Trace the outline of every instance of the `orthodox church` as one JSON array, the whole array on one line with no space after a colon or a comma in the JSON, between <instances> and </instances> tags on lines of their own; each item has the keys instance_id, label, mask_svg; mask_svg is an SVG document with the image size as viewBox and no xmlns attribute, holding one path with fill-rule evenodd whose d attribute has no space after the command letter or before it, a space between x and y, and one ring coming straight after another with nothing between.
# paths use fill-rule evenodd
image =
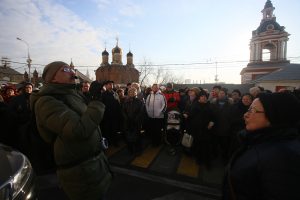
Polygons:
<instances>
[{"instance_id":1,"label":"orthodox church","mask_svg":"<svg viewBox=\"0 0 300 200\"><path fill-rule=\"evenodd\" d=\"M112 50L112 61L110 65L109 62L109 54L106 49L102 52L102 61L99 68L95 71L96 76L96 80L101 81L108 80L112 80L116 84L125 84L133 82L138 82L139 80L139 72L135 67L133 63L133 55L130 50L127 54L127 63L123 66L122 59L122 50L118 45L118 39L116 45Z\"/></svg>"},{"instance_id":2,"label":"orthodox church","mask_svg":"<svg viewBox=\"0 0 300 200\"><path fill-rule=\"evenodd\" d=\"M279 25L273 12L274 12L275 8L270 0L267 0L262 11L263 17L258 28L252 32L252 37L250 43L250 61L247 66L240 71L242 84L251 83L263 87L272 91L277 91L282 88L294 89L300 87L300 64L292 64L287 58L287 44L289 33L285 31L285 27Z\"/></svg>"}]
</instances>

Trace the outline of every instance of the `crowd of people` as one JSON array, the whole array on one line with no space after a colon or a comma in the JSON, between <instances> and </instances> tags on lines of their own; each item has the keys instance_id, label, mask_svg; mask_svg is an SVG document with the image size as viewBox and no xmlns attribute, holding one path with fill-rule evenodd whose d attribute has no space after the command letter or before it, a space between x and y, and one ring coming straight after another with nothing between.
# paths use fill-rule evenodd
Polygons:
<instances>
[{"instance_id":1,"label":"crowd of people","mask_svg":"<svg viewBox=\"0 0 300 200\"><path fill-rule=\"evenodd\" d=\"M145 87L142 89L138 83L128 83L126 88L122 88L118 85L115 85L113 81L109 80L108 81L98 82L99 87L98 91L91 87L91 83L87 82L82 82L80 86L79 93L83 97L86 104L93 100L93 95L98 92L105 107L103 119L100 123L101 130L103 135L108 141L109 145L119 146L120 140L124 139L127 143L129 153L134 154L140 154L143 150L141 137L146 135L150 139L153 146L157 146L164 142L164 134L167 125L166 116L170 110L178 110L182 117L181 128L178 134L178 138L185 132L193 136L194 141L192 146L187 152L194 156L198 163L210 168L212 160L220 155L225 165L234 151L240 146L239 132L245 128L245 124L244 115L248 110L254 99L261 93L272 93L260 87L253 87L249 89L249 93L242 94L238 89L234 89L230 94L226 88L216 85L209 91L208 89L196 87L179 89L178 91L174 90L172 82L163 87L156 83L149 87ZM24 81L18 89L13 86L3 86L1 92L1 104L2 122L8 122L4 124L9 128L4 130L10 131L1 135L1 141L14 147L22 149L22 138L20 133L31 119L30 99L31 91L38 92L40 88L36 88L30 83Z\"/></svg>"},{"instance_id":2,"label":"crowd of people","mask_svg":"<svg viewBox=\"0 0 300 200\"><path fill-rule=\"evenodd\" d=\"M194 87L175 90L171 82L164 87L156 83L149 87L141 88L138 83L128 83L126 88L122 88L110 80L104 81L82 82L79 91L75 85L75 74L67 64L62 62L53 62L46 66L43 73L44 87L36 88L30 83L24 82L18 90L12 86L2 86L1 91L0 106L2 127L0 142L7 144L21 150L27 149L22 141L26 125L30 122L33 108L36 112L37 127L42 138L46 141L54 145L54 155L58 176L67 195L72 199L94 199L90 197L97 195L101 196L107 188L103 186L103 182L108 183L111 178L110 169L105 156L103 152L107 146L103 138L107 139L108 145L119 146L121 140L126 140L129 154L138 155L143 152L142 137L148 137L153 147L163 144L166 127L166 116L169 111L176 110L181 113L180 129L177 134L180 139L185 132L193 136L193 145L185 151L196 159L198 164L203 165L210 170L213 159L220 157L225 165L229 165L224 186L224 199L240 199L243 195L255 197L263 194L258 186L248 185L255 182L261 172L269 171L271 176L279 168L268 166L280 165L282 171L286 166L282 164L288 162L293 166L293 161L286 159L286 153L290 154L292 159L296 159L295 167L300 167L299 120L299 91L283 91L273 93L260 87L249 88L249 93L242 93L237 89L230 92L226 88L216 85L212 88L204 88ZM279 189L269 180L281 179L274 174L275 178L263 177L268 180L262 187L275 187L274 191L263 195L276 195L284 190L290 191L290 188ZM289 175L290 185L286 186L296 189L295 177L300 177L299 169L291 168L298 176ZM283 148L279 150L269 150L269 140ZM82 179L99 183L90 189ZM97 177L97 170L106 171ZM274 153L280 157L276 162ZM245 187L253 187L251 191Z\"/></svg>"}]
</instances>

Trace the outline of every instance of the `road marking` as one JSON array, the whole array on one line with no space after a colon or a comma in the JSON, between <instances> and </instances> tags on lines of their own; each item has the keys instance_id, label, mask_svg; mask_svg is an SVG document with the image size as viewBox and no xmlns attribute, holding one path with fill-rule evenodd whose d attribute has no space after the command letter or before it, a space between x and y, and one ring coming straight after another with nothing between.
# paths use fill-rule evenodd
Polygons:
<instances>
[{"instance_id":1,"label":"road marking","mask_svg":"<svg viewBox=\"0 0 300 200\"><path fill-rule=\"evenodd\" d=\"M144 168L147 168L152 162L159 152L162 147L163 146L156 147L152 147L150 146L144 151L142 155L136 157L131 163L132 165Z\"/></svg>"},{"instance_id":2,"label":"road marking","mask_svg":"<svg viewBox=\"0 0 300 200\"><path fill-rule=\"evenodd\" d=\"M181 181L174 179L167 178L163 176L152 175L152 174L137 171L119 167L113 165L112 169L117 173L133 176L147 180L169 185L180 188L195 192L204 194L211 195L212 198L220 199L221 195L222 194L220 189L218 188L206 186L202 184L196 184L184 181Z\"/></svg>"},{"instance_id":3,"label":"road marking","mask_svg":"<svg viewBox=\"0 0 300 200\"><path fill-rule=\"evenodd\" d=\"M199 166L193 158L184 154L183 154L179 165L177 169L177 173L183 175L192 177L197 178L199 173Z\"/></svg>"}]
</instances>

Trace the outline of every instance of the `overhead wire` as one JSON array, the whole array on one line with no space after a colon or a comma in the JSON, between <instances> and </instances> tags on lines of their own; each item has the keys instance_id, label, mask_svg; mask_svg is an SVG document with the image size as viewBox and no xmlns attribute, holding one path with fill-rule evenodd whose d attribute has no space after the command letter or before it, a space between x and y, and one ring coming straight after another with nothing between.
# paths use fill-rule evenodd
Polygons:
<instances>
[{"instance_id":1,"label":"overhead wire","mask_svg":"<svg viewBox=\"0 0 300 200\"><path fill-rule=\"evenodd\" d=\"M236 64L245 63L249 63L249 60L232 60L230 61L219 61L211 62L213 61L207 62L201 62L181 63L164 63L160 64L144 63L139 63L135 64L135 66L140 67L148 67L146 66L157 68L155 67L159 67L159 69L168 70L175 70L200 69L202 70L214 68L216 63L218 64L218 68L233 68L244 67ZM85 65L77 65L74 67L79 68L97 68L101 66ZM26 62L21 62L9 60L6 60L7 62L17 64L22 64L23 66L29 64ZM39 67L43 67L46 65L44 64L36 63L32 63L31 66ZM299 60L300 56L296 56L294 57L288 57L288 59ZM17 69L22 68L20 67L12 67L10 68ZM184 66L184 68L181 68L177 66ZM221 67L220 64L225 64ZM227 64L233 64L229 66Z\"/></svg>"}]
</instances>

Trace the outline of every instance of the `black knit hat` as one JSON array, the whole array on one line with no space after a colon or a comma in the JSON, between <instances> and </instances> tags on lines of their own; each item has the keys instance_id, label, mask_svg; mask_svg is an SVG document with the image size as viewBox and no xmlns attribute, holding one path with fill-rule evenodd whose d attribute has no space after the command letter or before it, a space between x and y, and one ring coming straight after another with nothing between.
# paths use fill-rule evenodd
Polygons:
<instances>
[{"instance_id":1,"label":"black knit hat","mask_svg":"<svg viewBox=\"0 0 300 200\"><path fill-rule=\"evenodd\" d=\"M105 82L104 80L104 85L112 83L113 85L114 83L114 81L110 80L106 80Z\"/></svg>"},{"instance_id":2,"label":"black knit hat","mask_svg":"<svg viewBox=\"0 0 300 200\"><path fill-rule=\"evenodd\" d=\"M268 118L271 124L271 126L276 127L289 127L296 126L300 119L300 101L293 94L287 93L261 93L256 97L258 97L264 108L266 117Z\"/></svg>"},{"instance_id":3,"label":"black knit hat","mask_svg":"<svg viewBox=\"0 0 300 200\"><path fill-rule=\"evenodd\" d=\"M201 90L199 94L199 97L204 96L206 96L207 99L209 97L209 95L205 90Z\"/></svg>"},{"instance_id":4,"label":"black knit hat","mask_svg":"<svg viewBox=\"0 0 300 200\"><path fill-rule=\"evenodd\" d=\"M51 63L50 63L47 65L45 67L43 71L42 77L45 83L49 83L53 78L58 70L63 66L70 66L64 62L60 61L56 61Z\"/></svg>"}]
</instances>

